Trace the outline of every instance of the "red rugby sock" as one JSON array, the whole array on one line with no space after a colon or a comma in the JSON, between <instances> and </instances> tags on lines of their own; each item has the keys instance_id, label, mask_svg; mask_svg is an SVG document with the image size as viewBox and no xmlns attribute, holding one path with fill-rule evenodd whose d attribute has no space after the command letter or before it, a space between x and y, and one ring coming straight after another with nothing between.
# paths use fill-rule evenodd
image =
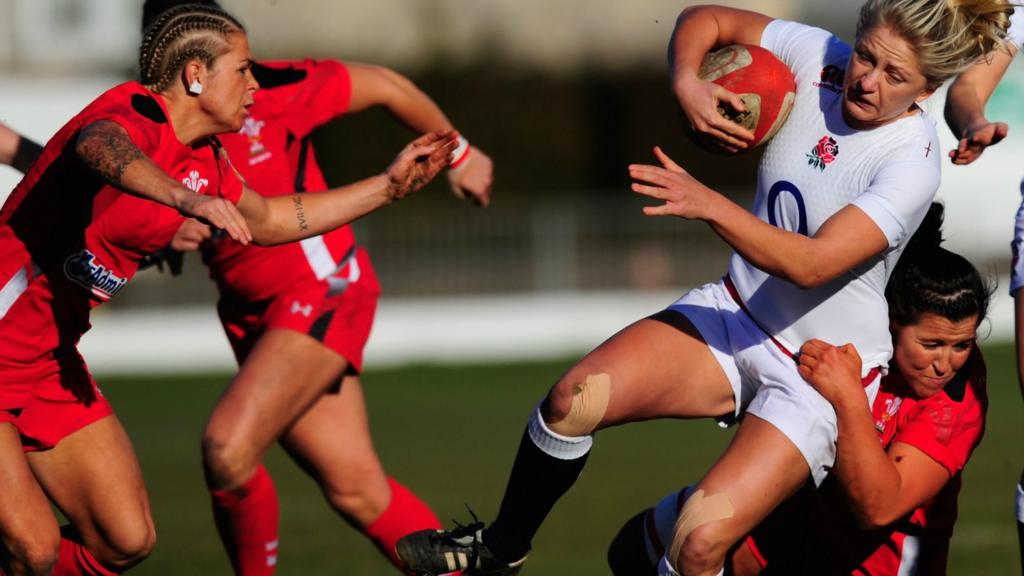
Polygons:
<instances>
[{"instance_id":1,"label":"red rugby sock","mask_svg":"<svg viewBox=\"0 0 1024 576\"><path fill-rule=\"evenodd\" d=\"M402 568L395 551L395 544L401 537L418 530L442 528L439 520L429 507L414 494L394 479L389 477L388 481L392 494L390 503L383 513L373 522L364 529L365 533L389 559L397 567Z\"/></svg>"},{"instance_id":2,"label":"red rugby sock","mask_svg":"<svg viewBox=\"0 0 1024 576\"><path fill-rule=\"evenodd\" d=\"M226 491L211 490L214 516L218 531L236 574L242 576L268 576L274 574L277 558L279 506L275 488L266 468L261 465L251 479L237 489Z\"/></svg>"},{"instance_id":3,"label":"red rugby sock","mask_svg":"<svg viewBox=\"0 0 1024 576\"><path fill-rule=\"evenodd\" d=\"M120 573L106 569L94 558L84 546L75 540L71 539L70 531L62 529L62 536L58 559L50 576L116 576Z\"/></svg>"}]
</instances>

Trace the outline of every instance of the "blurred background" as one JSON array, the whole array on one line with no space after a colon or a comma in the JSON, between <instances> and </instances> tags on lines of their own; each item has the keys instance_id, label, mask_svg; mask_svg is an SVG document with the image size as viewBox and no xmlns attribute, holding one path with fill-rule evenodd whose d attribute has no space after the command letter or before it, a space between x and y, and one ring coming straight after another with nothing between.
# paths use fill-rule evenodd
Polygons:
<instances>
[{"instance_id":1,"label":"blurred background","mask_svg":"<svg viewBox=\"0 0 1024 576\"><path fill-rule=\"evenodd\" d=\"M712 155L690 144L667 87L666 43L682 2L663 0L628 3L605 0L510 0L224 1L247 24L256 58L335 58L384 64L409 76L437 100L464 135L496 160L494 207L484 211L453 200L442 181L416 197L356 223L358 240L370 250L384 286L385 302L369 354L377 363L466 356L514 358L576 351L593 343L575 338L566 327L611 316L594 334L603 334L646 311L659 309L685 288L718 278L730 251L704 225L641 216L642 201L628 191L626 164L652 160L651 147L658 143L697 177L746 205L753 189L757 152L732 157ZM136 0L0 0L0 119L41 142L103 89L134 76L142 3ZM1016 132L972 168L945 167L944 188L950 243L996 273L1006 270L1022 145ZM207 309L215 295L197 258L190 257L184 277L170 281L155 271L145 272L100 314L157 312L175 307L174 319L191 335L187 340L166 325L150 336L179 347L183 341L197 348L193 368L230 367L230 358ZM381 171L410 136L382 112L372 111L333 122L317 134L319 157L331 184L339 185ZM825 27L851 38L858 5L848 1L754 0L732 4ZM993 100L990 116L1014 123L1024 118L1024 74L1014 69ZM477 305L487 312L515 310L506 317L475 318L486 334L451 328L418 315L460 320ZM563 325L550 339L509 339L510 333L531 333L537 321ZM94 368L122 369L117 357L107 359L105 340L91 356ZM401 322L412 314L431 329L428 348L422 333ZM0 168L0 196L13 187L19 175ZM563 318L551 317L550 309L577 308ZM1007 327L994 321L993 337L1006 337ZM144 358L140 365L156 367L160 359ZM941 112L941 94L928 105ZM608 309L613 301L627 314ZM140 340L125 337L124 347Z\"/></svg>"},{"instance_id":2,"label":"blurred background","mask_svg":"<svg viewBox=\"0 0 1024 576\"><path fill-rule=\"evenodd\" d=\"M692 146L669 91L666 46L679 10L690 2L647 0L225 0L221 3L246 24L256 58L338 58L388 66L410 77L437 101L467 138L496 161L496 180L493 206L482 210L457 201L441 180L417 196L354 223L359 243L369 248L385 291L368 353L368 376L421 381L425 364L524 366L527 374L545 373L527 395L534 402L572 356L582 354L623 325L664 308L688 287L719 279L730 251L704 224L644 216L639 212L644 202L630 193L626 169L629 162L652 161L651 147L663 146L685 169L743 205L749 205L755 182L758 153L719 157ZM42 142L104 89L135 76L141 2L137 0L0 0L0 120ZM139 424L153 423L144 406L148 393L128 384L141 378L155 386L204 386L223 380L234 364L212 308L215 292L195 254L186 258L185 273L180 279L155 271L142 272L117 298L94 314L94 328L83 341L83 352L100 377L121 374L110 384L127 398L140 394ZM946 202L948 244L1000 279L991 319L983 328L986 345L997 346L1005 362L998 385L1012 408L1002 430L1012 442L993 455L993 490L1009 496L1013 470L1021 462L1019 403L1015 404L1012 359L1004 343L1012 335L1012 313L1006 295L1009 247L1024 165L1024 72L1018 62L1000 85L989 107L989 117L1011 123L1011 136L970 168L945 164L940 196ZM378 110L339 119L315 134L319 161L334 186L381 171L411 136ZM771 0L726 3L830 29L851 40L859 3L847 0ZM973 535L992 568L977 565L965 574L1014 574L1008 523L1005 531L993 520ZM940 126L944 151L955 146L941 119L942 92L926 104ZM195 372L215 375L187 381L148 380L138 374ZM20 176L0 166L0 198L4 197ZM182 407L182 419L196 421L210 405ZM191 572L148 568L152 573L218 573L204 564ZM438 378L459 378L460 369L439 368ZM417 426L414 413L404 414L399 427ZM504 481L503 462L494 471L496 486ZM171 428L152 430L153 436L172 435ZM396 452L396 464L416 467Z\"/></svg>"}]
</instances>

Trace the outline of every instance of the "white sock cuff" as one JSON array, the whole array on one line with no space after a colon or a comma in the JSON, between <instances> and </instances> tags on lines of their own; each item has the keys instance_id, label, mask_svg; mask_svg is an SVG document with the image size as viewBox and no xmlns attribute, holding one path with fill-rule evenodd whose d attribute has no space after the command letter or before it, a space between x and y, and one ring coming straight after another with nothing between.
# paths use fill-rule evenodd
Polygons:
<instances>
[{"instance_id":1,"label":"white sock cuff","mask_svg":"<svg viewBox=\"0 0 1024 576\"><path fill-rule=\"evenodd\" d=\"M1015 510L1017 521L1024 524L1024 488L1020 483L1016 487Z\"/></svg>"},{"instance_id":2,"label":"white sock cuff","mask_svg":"<svg viewBox=\"0 0 1024 576\"><path fill-rule=\"evenodd\" d=\"M528 424L528 432L531 439L536 446L548 455L563 460L574 460L582 457L588 453L592 446L592 436L570 437L561 435L550 430L544 421L539 405L532 415Z\"/></svg>"}]
</instances>

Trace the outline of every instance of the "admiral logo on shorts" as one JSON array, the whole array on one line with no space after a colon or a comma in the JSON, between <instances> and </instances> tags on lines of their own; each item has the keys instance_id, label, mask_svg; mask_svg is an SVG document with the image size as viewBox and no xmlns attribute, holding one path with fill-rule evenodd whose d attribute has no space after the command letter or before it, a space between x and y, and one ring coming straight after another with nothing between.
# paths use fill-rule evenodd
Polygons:
<instances>
[{"instance_id":1,"label":"admiral logo on shorts","mask_svg":"<svg viewBox=\"0 0 1024 576\"><path fill-rule=\"evenodd\" d=\"M127 279L119 277L101 264L95 262L96 256L88 250L84 250L79 253L73 254L66 259L64 265L64 271L67 278L79 285L91 291L94 295L103 300L107 300L117 293L127 283Z\"/></svg>"},{"instance_id":2,"label":"admiral logo on shorts","mask_svg":"<svg viewBox=\"0 0 1024 576\"><path fill-rule=\"evenodd\" d=\"M813 82L812 85L818 88L822 88L837 93L842 91L842 87L844 83L846 70L838 66L829 64L821 70L820 77L821 82Z\"/></svg>"},{"instance_id":3,"label":"admiral logo on shorts","mask_svg":"<svg viewBox=\"0 0 1024 576\"><path fill-rule=\"evenodd\" d=\"M208 180L200 177L198 170L191 170L188 175L188 176L182 179L182 183L188 188L197 194L201 192L201 189L209 184Z\"/></svg>"}]
</instances>

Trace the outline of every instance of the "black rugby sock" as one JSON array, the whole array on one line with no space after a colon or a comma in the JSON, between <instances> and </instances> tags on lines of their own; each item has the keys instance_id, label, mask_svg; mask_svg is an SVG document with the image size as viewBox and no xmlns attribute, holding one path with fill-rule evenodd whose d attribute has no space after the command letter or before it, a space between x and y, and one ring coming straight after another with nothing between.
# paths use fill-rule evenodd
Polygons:
<instances>
[{"instance_id":1,"label":"black rugby sock","mask_svg":"<svg viewBox=\"0 0 1024 576\"><path fill-rule=\"evenodd\" d=\"M504 561L513 562L525 556L529 550L532 539L557 500L570 489L582 472L589 453L573 460L564 460L551 456L540 449L533 441L527 431L523 435L497 519L485 530L483 541L495 556Z\"/></svg>"}]
</instances>

